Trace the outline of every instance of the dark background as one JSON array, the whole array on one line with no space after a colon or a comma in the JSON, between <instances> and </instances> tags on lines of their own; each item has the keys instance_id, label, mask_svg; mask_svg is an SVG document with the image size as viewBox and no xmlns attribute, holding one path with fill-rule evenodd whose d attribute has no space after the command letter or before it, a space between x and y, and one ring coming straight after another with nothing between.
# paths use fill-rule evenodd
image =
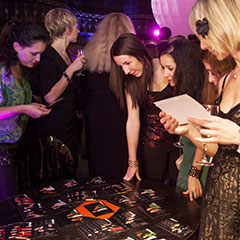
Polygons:
<instances>
[{"instance_id":1,"label":"dark background","mask_svg":"<svg viewBox=\"0 0 240 240\"><path fill-rule=\"evenodd\" d=\"M33 20L42 25L45 14L52 8L59 7L67 8L74 12L78 19L80 31L78 44L82 45L87 42L95 31L98 22L107 14L113 12L122 12L128 15L132 20L138 36L142 38L145 41L150 41L154 38L152 33L154 28L158 27L158 26L153 16L151 6L151 0L24 0L26 1L18 0L0 0L0 28L2 28L7 21L12 18L24 19L25 20Z\"/></svg>"}]
</instances>

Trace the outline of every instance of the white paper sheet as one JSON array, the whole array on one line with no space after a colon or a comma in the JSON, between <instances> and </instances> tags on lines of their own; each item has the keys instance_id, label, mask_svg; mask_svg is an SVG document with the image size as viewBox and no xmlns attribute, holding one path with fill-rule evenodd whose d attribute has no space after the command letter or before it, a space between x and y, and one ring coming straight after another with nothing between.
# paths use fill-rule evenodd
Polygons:
<instances>
[{"instance_id":1,"label":"white paper sheet","mask_svg":"<svg viewBox=\"0 0 240 240\"><path fill-rule=\"evenodd\" d=\"M199 103L194 99L185 93L184 95L181 95L174 97L162 100L155 102L155 105L168 114L172 115L174 117L178 120L179 124L184 124L188 123L187 119L190 117L198 118L203 119L207 119L211 116L207 110Z\"/></svg>"}]
</instances>

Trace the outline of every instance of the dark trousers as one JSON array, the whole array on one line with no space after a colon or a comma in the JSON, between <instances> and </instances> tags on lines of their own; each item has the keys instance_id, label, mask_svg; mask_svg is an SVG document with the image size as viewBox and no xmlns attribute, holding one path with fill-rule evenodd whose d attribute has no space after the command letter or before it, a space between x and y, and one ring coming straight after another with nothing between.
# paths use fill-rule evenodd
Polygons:
<instances>
[{"instance_id":1,"label":"dark trousers","mask_svg":"<svg viewBox=\"0 0 240 240\"><path fill-rule=\"evenodd\" d=\"M146 179L153 180L157 180L161 182L162 183L166 183L174 187L175 187L178 174L178 170L176 166L176 161L180 155L180 150L177 148L173 147L169 149L156 148L152 148L145 146L143 148L142 166L142 170L143 176Z\"/></svg>"}]
</instances>

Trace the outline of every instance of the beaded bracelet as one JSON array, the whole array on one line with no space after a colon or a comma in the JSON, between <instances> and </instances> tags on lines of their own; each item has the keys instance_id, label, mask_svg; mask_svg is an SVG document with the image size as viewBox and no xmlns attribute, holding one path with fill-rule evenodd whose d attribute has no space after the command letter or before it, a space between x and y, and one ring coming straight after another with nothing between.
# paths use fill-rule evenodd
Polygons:
<instances>
[{"instance_id":1,"label":"beaded bracelet","mask_svg":"<svg viewBox=\"0 0 240 240\"><path fill-rule=\"evenodd\" d=\"M138 167L138 161L136 160L134 161L128 160L128 166L130 167L134 167L132 168Z\"/></svg>"},{"instance_id":2,"label":"beaded bracelet","mask_svg":"<svg viewBox=\"0 0 240 240\"><path fill-rule=\"evenodd\" d=\"M72 83L71 77L70 79L68 75L66 72L63 72L63 76L66 78L69 83Z\"/></svg>"},{"instance_id":3,"label":"beaded bracelet","mask_svg":"<svg viewBox=\"0 0 240 240\"><path fill-rule=\"evenodd\" d=\"M200 170L196 167L194 166L193 165L189 171L188 175L194 177L195 177L199 179L201 174L201 171L203 170Z\"/></svg>"}]
</instances>

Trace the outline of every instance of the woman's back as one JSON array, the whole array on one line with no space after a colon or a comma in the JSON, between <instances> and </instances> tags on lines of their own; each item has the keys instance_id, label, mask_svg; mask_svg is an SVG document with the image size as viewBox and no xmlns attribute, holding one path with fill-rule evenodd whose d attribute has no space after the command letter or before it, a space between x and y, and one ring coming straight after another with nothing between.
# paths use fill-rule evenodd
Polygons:
<instances>
[{"instance_id":1,"label":"woman's back","mask_svg":"<svg viewBox=\"0 0 240 240\"><path fill-rule=\"evenodd\" d=\"M127 166L127 148L125 128L126 118L126 112L121 109L117 100L113 94L109 86L109 73L104 72L100 74L98 73L93 73L85 72L84 86L87 96L85 111L87 146L89 160L90 176L113 177L123 177Z\"/></svg>"}]
</instances>

